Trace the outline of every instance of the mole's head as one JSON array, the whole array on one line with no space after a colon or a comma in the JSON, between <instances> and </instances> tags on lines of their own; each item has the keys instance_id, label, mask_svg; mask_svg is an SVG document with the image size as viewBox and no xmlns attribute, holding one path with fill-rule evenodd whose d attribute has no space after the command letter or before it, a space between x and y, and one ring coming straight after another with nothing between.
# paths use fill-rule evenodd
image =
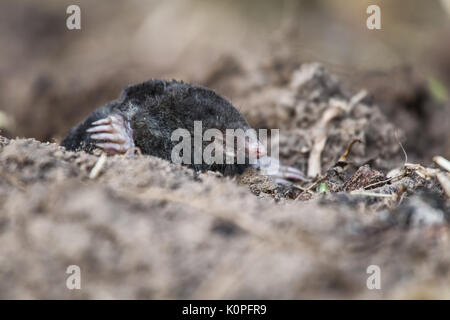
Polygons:
<instances>
[{"instance_id":1,"label":"mole's head","mask_svg":"<svg viewBox=\"0 0 450 320\"><path fill-rule=\"evenodd\" d=\"M194 161L194 154L200 149L194 145L191 149L191 164L197 170L213 170L228 174L239 173L248 166L249 160L256 159L266 154L265 147L258 141L255 131L251 129L247 121L231 103L211 90L203 87L190 85L176 81L151 80L142 84L132 86L124 90L121 97L121 105L125 113L131 111L132 127L135 134L135 144L146 153L172 160L173 151L175 146L179 145L179 140L172 138L174 133L180 129L190 137L192 144L200 134L202 145L202 156L207 151L214 149L213 154L217 160L222 155L224 164ZM213 141L216 148L212 148ZM129 105L136 106L130 109ZM235 160L231 165L231 159ZM247 160L242 162L243 157Z\"/></svg>"},{"instance_id":2,"label":"mole's head","mask_svg":"<svg viewBox=\"0 0 450 320\"><path fill-rule=\"evenodd\" d=\"M195 124L201 122L203 137L203 147L204 149L213 142L222 146L223 150L224 161L234 159L233 165L221 165L216 163L212 165L207 164L200 167L202 170L206 169L220 171L226 174L239 172L248 167L249 161L260 158L266 154L266 148L258 139L256 131L252 129L241 113L226 99L209 89L196 86L183 85L177 88L177 94L182 96L181 103L175 105L175 109L182 114L187 128L191 129L192 136L195 136ZM219 152L220 148L216 148L214 152Z\"/></svg>"}]
</instances>

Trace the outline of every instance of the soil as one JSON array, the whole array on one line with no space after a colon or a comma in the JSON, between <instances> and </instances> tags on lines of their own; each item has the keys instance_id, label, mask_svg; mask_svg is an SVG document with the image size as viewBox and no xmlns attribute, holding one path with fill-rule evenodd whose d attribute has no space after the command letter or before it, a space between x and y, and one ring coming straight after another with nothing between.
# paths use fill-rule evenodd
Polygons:
<instances>
[{"instance_id":1,"label":"soil","mask_svg":"<svg viewBox=\"0 0 450 320\"><path fill-rule=\"evenodd\" d=\"M360 91L359 87L346 91L341 81L319 64L281 63L275 60L251 70L246 70L236 59L229 57L203 79L203 83L230 97L255 128L280 128L280 161L309 173L315 164L310 154L319 151L318 172L307 181L282 187L253 169L235 178L223 177L213 172L199 173L151 156L109 156L95 175L92 169L102 161L98 155L68 152L56 144L29 139L0 137L0 294L0 298L97 298L157 299L162 298L208 299L373 298L450 298L450 227L450 201L435 177L435 168L423 143L439 139L439 127L414 148L408 148L413 131L395 124L395 116L388 115L369 92ZM41 116L47 120L48 134L40 130L41 137L60 137L74 119L70 117L49 117L48 111ZM82 290L68 290L65 285L69 264L81 267ZM366 283L369 265L378 265L381 271L381 290L369 290ZM77 100L65 95L63 101L70 101L64 112L73 112L76 101L90 98L78 96ZM44 94L40 101L51 109L54 99ZM430 98L427 94L413 106L425 104ZM406 142L409 161L405 159L401 144ZM427 164L412 163L411 159L427 159ZM107 83L104 92L108 93L115 84Z\"/></svg>"}]
</instances>

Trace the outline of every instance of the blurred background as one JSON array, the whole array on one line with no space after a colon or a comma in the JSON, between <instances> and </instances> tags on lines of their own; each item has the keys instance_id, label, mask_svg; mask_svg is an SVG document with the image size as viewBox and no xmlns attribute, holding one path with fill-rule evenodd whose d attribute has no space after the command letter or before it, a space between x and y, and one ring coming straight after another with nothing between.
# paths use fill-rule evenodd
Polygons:
<instances>
[{"instance_id":1,"label":"blurred background","mask_svg":"<svg viewBox=\"0 0 450 320\"><path fill-rule=\"evenodd\" d=\"M390 119L406 133L408 150L425 159L437 153L450 157L450 143L448 138L450 71L450 0L421 1L417 0L376 1L354 0L288 0L280 1L258 0L164 0L97 0L93 1L57 0L1 0L0 6L0 134L9 137L33 137L42 141L60 141L68 131L94 109L119 96L121 87L153 78L177 79L209 86L223 94L245 110L246 94L257 83L268 79L258 76L270 69L278 78L269 80L283 87L283 73L291 71L303 62L319 62L342 80L343 86L354 92L366 88ZM66 25L66 7L74 3L81 7L81 30L67 30ZM381 30L368 30L366 26L366 9L372 3L381 7Z\"/></svg>"}]
</instances>

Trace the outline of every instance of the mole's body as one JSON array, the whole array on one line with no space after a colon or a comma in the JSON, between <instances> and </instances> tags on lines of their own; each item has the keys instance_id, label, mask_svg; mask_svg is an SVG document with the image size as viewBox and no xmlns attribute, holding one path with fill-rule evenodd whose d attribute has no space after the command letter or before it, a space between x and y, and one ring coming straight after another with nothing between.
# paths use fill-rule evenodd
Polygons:
<instances>
[{"instance_id":1,"label":"mole's body","mask_svg":"<svg viewBox=\"0 0 450 320\"><path fill-rule=\"evenodd\" d=\"M126 87L119 98L96 110L81 123L72 129L68 135L60 144L68 150L78 151L82 150L90 152L99 147L109 154L122 154L137 146L143 153L170 160L173 148L178 142L171 139L172 133L178 129L186 129L193 137L194 131L194 121L201 121L203 130L216 128L225 134L226 129L242 129L246 131L250 128L246 120L229 101L221 97L211 90L202 87L189 85L181 82L173 81L152 80L144 83ZM191 166L197 170L213 170L228 174L241 173L249 164L197 164ZM245 146L245 152L255 154L259 157L265 155L261 143L257 142ZM289 167L290 174L282 174L279 178L290 179L301 178L301 172Z\"/></svg>"}]
</instances>

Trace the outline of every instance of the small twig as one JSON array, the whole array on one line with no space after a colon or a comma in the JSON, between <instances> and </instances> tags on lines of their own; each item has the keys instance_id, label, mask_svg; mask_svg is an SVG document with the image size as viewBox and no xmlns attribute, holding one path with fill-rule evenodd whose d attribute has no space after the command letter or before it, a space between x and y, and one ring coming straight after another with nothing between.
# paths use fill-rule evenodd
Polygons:
<instances>
[{"instance_id":1,"label":"small twig","mask_svg":"<svg viewBox=\"0 0 450 320\"><path fill-rule=\"evenodd\" d=\"M348 146L344 154L339 158L338 162L345 162L347 161L347 157L350 153L353 147L356 143L361 143L363 142L359 139L354 139Z\"/></svg>"},{"instance_id":2,"label":"small twig","mask_svg":"<svg viewBox=\"0 0 450 320\"><path fill-rule=\"evenodd\" d=\"M323 114L316 124L313 130L313 143L308 161L308 167L307 176L312 178L315 177L321 173L321 155L326 143L330 124L333 119L345 113L350 113L356 105L362 101L367 95L367 91L363 90L352 97L349 102L333 99L330 100L330 106Z\"/></svg>"},{"instance_id":3,"label":"small twig","mask_svg":"<svg viewBox=\"0 0 450 320\"><path fill-rule=\"evenodd\" d=\"M99 158L95 165L92 169L89 175L90 180L91 179L93 179L97 178L104 165L106 162L107 157L106 153L102 153Z\"/></svg>"},{"instance_id":4,"label":"small twig","mask_svg":"<svg viewBox=\"0 0 450 320\"><path fill-rule=\"evenodd\" d=\"M301 190L303 191L294 199L297 200L298 200L301 194L305 193L303 192L307 192L314 193L311 190L317 185L323 181L325 180L326 176L327 175L319 177L316 181L306 188L299 187L299 186L295 185L293 186Z\"/></svg>"},{"instance_id":5,"label":"small twig","mask_svg":"<svg viewBox=\"0 0 450 320\"><path fill-rule=\"evenodd\" d=\"M319 177L319 179L308 187L307 186L306 191L309 191L317 185L325 180L326 176L321 176L323 177Z\"/></svg>"},{"instance_id":6,"label":"small twig","mask_svg":"<svg viewBox=\"0 0 450 320\"><path fill-rule=\"evenodd\" d=\"M368 92L365 90L361 90L355 95L351 98L348 107L349 111L351 111L354 107L355 106L360 102L367 96Z\"/></svg>"},{"instance_id":7,"label":"small twig","mask_svg":"<svg viewBox=\"0 0 450 320\"><path fill-rule=\"evenodd\" d=\"M441 167L446 170L450 172L450 161L441 156L435 156L434 158L433 156L433 161Z\"/></svg>"},{"instance_id":8,"label":"small twig","mask_svg":"<svg viewBox=\"0 0 450 320\"><path fill-rule=\"evenodd\" d=\"M321 154L325 146L327 140L327 136L329 129L329 125L332 120L343 113L347 109L343 102L339 101L330 106L323 114L321 118L316 124L313 130L313 143L309 157L308 162L308 167L307 176L312 178L315 177L321 173Z\"/></svg>"},{"instance_id":9,"label":"small twig","mask_svg":"<svg viewBox=\"0 0 450 320\"><path fill-rule=\"evenodd\" d=\"M361 190L355 190L351 192L350 193L350 194L355 195L366 196L373 197L377 197L390 198L394 196L396 194L384 194L380 193L368 192Z\"/></svg>"},{"instance_id":10,"label":"small twig","mask_svg":"<svg viewBox=\"0 0 450 320\"><path fill-rule=\"evenodd\" d=\"M397 130L394 131L394 136L401 148L403 152L405 157L404 166L408 163L408 156L402 144L399 139Z\"/></svg>"},{"instance_id":11,"label":"small twig","mask_svg":"<svg viewBox=\"0 0 450 320\"><path fill-rule=\"evenodd\" d=\"M437 180L438 180L447 196L448 197L450 198L450 179L447 174L441 173L437 173L436 176Z\"/></svg>"},{"instance_id":12,"label":"small twig","mask_svg":"<svg viewBox=\"0 0 450 320\"><path fill-rule=\"evenodd\" d=\"M407 190L408 190L405 184L402 184L398 190L397 191L396 195L398 200L397 205L399 206L403 201L407 194Z\"/></svg>"},{"instance_id":13,"label":"small twig","mask_svg":"<svg viewBox=\"0 0 450 320\"><path fill-rule=\"evenodd\" d=\"M436 177L436 174L440 172L441 172L440 169L431 168L420 166L422 165L416 164L406 163L404 167L404 169L408 170L410 172L414 171L416 173L420 176L427 179L431 177Z\"/></svg>"},{"instance_id":14,"label":"small twig","mask_svg":"<svg viewBox=\"0 0 450 320\"><path fill-rule=\"evenodd\" d=\"M302 192L306 192L306 188L300 186L295 184L293 184L293 187L302 191Z\"/></svg>"},{"instance_id":15,"label":"small twig","mask_svg":"<svg viewBox=\"0 0 450 320\"><path fill-rule=\"evenodd\" d=\"M380 185L386 184L388 182L397 178L401 178L401 177L405 176L405 173L398 175L387 179L385 180L373 183L366 186L363 188L366 190L375 186Z\"/></svg>"}]
</instances>

